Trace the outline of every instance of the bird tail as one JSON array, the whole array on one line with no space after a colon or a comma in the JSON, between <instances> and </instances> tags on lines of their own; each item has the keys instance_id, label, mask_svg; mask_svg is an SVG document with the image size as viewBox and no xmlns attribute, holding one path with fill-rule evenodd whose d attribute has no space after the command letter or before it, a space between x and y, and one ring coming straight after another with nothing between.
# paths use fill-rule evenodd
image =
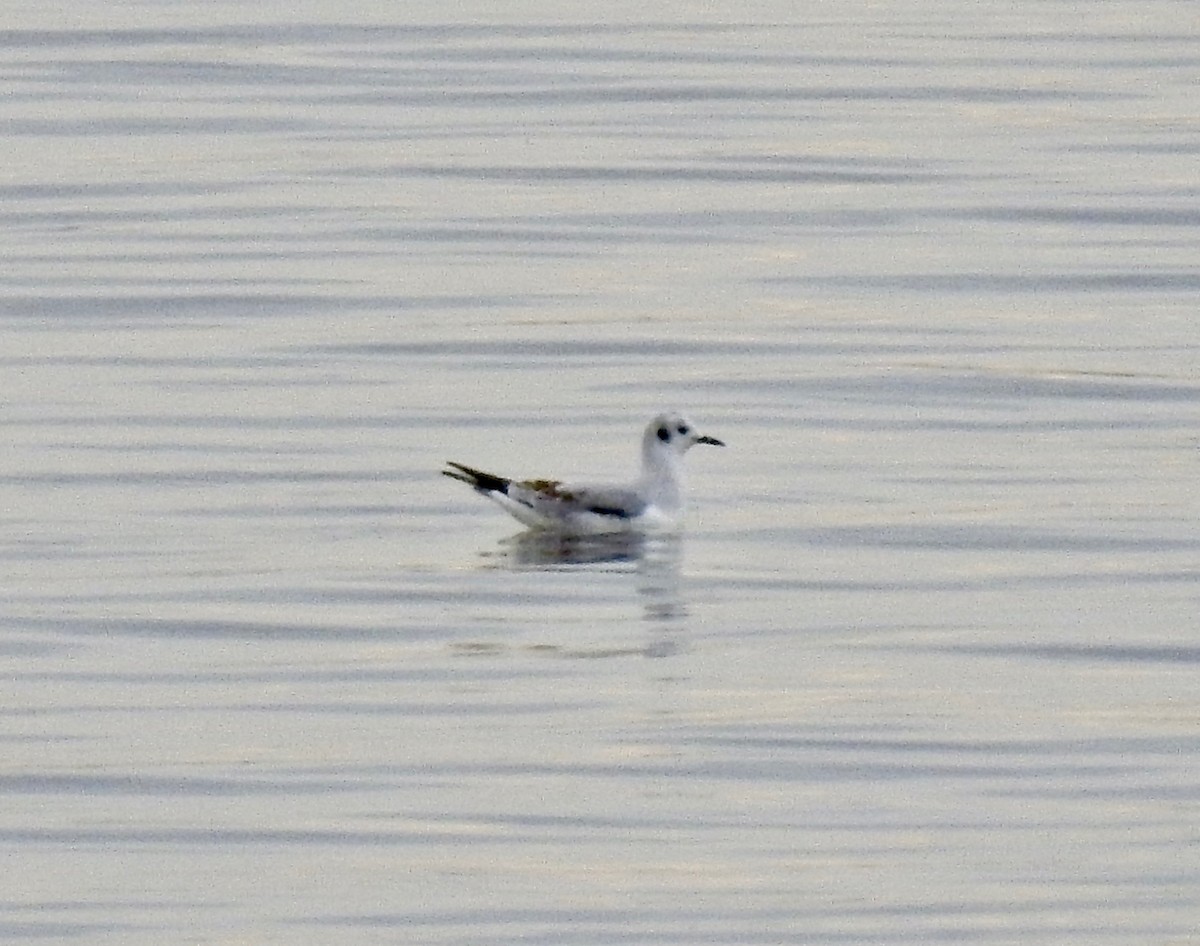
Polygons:
<instances>
[{"instance_id":1,"label":"bird tail","mask_svg":"<svg viewBox=\"0 0 1200 946\"><path fill-rule=\"evenodd\" d=\"M465 483L477 491L483 493L496 492L507 494L511 480L451 461L447 461L446 465L450 468L442 471L443 475Z\"/></svg>"}]
</instances>

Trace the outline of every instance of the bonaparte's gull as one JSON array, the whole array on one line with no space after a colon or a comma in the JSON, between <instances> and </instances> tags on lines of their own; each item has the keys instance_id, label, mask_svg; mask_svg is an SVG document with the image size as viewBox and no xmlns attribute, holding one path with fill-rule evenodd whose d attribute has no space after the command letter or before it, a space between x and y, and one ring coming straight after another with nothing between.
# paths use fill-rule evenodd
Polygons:
<instances>
[{"instance_id":1,"label":"bonaparte's gull","mask_svg":"<svg viewBox=\"0 0 1200 946\"><path fill-rule=\"evenodd\" d=\"M640 476L630 484L571 484L550 480L514 480L450 461L442 474L465 483L509 512L514 518L531 528L573 535L669 530L678 526L684 509L681 459L694 444L725 445L720 440L697 433L692 423L678 413L664 413L654 418L646 428L642 442Z\"/></svg>"}]
</instances>

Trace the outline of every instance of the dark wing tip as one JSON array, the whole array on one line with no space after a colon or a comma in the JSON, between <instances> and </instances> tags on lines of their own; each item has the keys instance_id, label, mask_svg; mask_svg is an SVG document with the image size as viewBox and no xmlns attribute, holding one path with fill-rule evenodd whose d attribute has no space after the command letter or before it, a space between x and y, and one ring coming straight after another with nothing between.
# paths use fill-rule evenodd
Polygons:
<instances>
[{"instance_id":1,"label":"dark wing tip","mask_svg":"<svg viewBox=\"0 0 1200 946\"><path fill-rule=\"evenodd\" d=\"M474 484L474 479L456 469L445 469L440 472L444 476L472 485Z\"/></svg>"},{"instance_id":2,"label":"dark wing tip","mask_svg":"<svg viewBox=\"0 0 1200 946\"><path fill-rule=\"evenodd\" d=\"M506 494L510 483L509 479L492 474L452 461L446 461L446 466L450 468L440 472L444 475L465 483L482 492L488 492L497 491Z\"/></svg>"}]
</instances>

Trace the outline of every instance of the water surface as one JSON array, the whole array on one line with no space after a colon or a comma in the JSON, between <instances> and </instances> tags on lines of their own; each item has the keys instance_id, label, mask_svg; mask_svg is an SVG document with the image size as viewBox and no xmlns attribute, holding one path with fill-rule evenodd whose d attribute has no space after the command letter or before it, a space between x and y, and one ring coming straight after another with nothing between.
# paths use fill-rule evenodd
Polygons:
<instances>
[{"instance_id":1,"label":"water surface","mask_svg":"<svg viewBox=\"0 0 1200 946\"><path fill-rule=\"evenodd\" d=\"M1189 942L1197 927L1200 682L1197 675L1197 224L1196 31L1167 2L975 8L753 5L736 14L517 6L481 18L311 3L288 15L227 5L18 10L0 38L5 94L0 142L0 400L0 651L9 685L0 710L0 839L11 867L0 903L0 935L13 942L1057 943ZM678 405L730 449L689 455L691 520L683 538L615 548L563 547L514 536L516 524L436 472L446 458L525 475L625 476L647 417Z\"/></svg>"}]
</instances>

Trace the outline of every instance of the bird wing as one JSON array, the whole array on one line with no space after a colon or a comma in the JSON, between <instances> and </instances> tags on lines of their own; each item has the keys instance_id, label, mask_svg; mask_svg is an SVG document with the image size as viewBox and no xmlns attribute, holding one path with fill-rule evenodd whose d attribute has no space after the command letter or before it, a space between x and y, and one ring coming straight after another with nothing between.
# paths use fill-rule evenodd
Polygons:
<instances>
[{"instance_id":1,"label":"bird wing","mask_svg":"<svg viewBox=\"0 0 1200 946\"><path fill-rule=\"evenodd\" d=\"M444 475L465 483L506 510L519 521L532 528L584 534L626 531L631 525L631 521L642 515L649 505L645 498L632 486L569 485L553 480L515 480L489 473L460 463L448 461Z\"/></svg>"},{"instance_id":2,"label":"bird wing","mask_svg":"<svg viewBox=\"0 0 1200 946\"><path fill-rule=\"evenodd\" d=\"M574 486L546 480L536 480L510 484L508 492L509 497L528 506L548 519L564 521L591 514L616 521L636 518L647 508L647 502L637 491L629 487L613 486Z\"/></svg>"}]
</instances>

